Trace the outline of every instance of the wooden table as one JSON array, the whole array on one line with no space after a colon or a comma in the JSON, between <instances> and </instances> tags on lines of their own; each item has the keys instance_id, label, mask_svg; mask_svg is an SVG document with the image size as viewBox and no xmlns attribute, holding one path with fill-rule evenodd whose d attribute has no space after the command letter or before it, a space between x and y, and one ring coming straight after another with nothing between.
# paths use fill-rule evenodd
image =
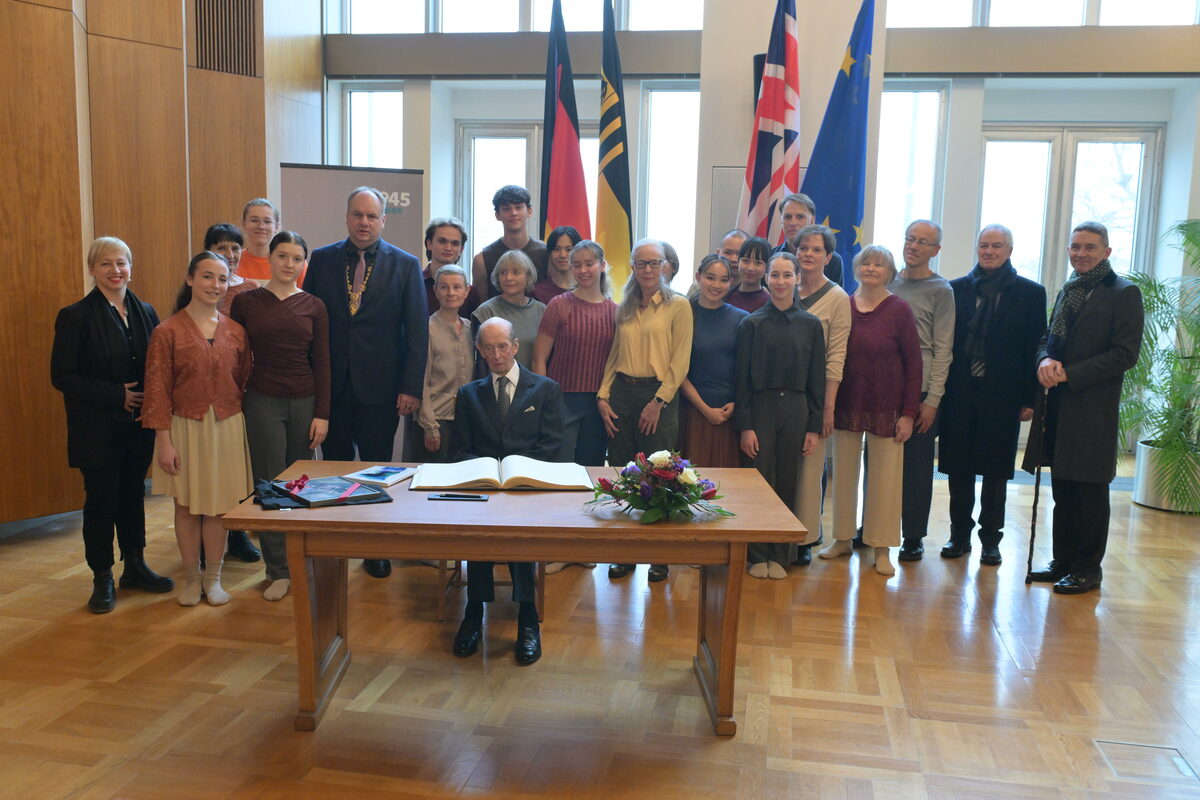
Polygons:
<instances>
[{"instance_id":1,"label":"wooden table","mask_svg":"<svg viewBox=\"0 0 1200 800\"><path fill-rule=\"evenodd\" d=\"M701 564L697 652L692 663L716 734L730 736L736 732L733 703L740 595L748 542L802 542L806 530L754 469L705 469L703 476L719 482L724 499L719 502L737 515L710 521L643 525L612 508L588 515L580 510L591 495L581 492L492 492L488 502L428 502L428 492L409 491L407 480L390 489L394 503L269 512L247 500L223 517L229 529L286 531L297 637L299 688L298 730L314 730L349 663L347 608L347 558L455 559L489 561L539 561ZM279 477L344 475L370 465L358 462L301 461ZM612 468L588 468L592 476L613 476Z\"/></svg>"}]
</instances>

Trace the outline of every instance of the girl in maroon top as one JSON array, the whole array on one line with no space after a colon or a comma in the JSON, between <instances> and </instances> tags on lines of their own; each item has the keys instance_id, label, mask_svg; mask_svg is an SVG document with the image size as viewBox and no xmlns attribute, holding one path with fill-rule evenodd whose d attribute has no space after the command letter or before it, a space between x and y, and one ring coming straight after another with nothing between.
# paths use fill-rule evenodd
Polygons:
<instances>
[{"instance_id":1,"label":"girl in maroon top","mask_svg":"<svg viewBox=\"0 0 1200 800\"><path fill-rule=\"evenodd\" d=\"M767 263L774 249L769 241L760 237L751 237L744 242L739 251L736 288L726 297L726 302L749 313L753 312L764 306L770 300L770 295L763 286L763 280L766 273Z\"/></svg>"},{"instance_id":2,"label":"girl in maroon top","mask_svg":"<svg viewBox=\"0 0 1200 800\"><path fill-rule=\"evenodd\" d=\"M323 301L298 287L296 281L307 267L308 248L303 238L293 231L282 231L274 236L269 246L270 281L264 286L240 296L233 303L232 319L245 327L253 357L253 367L244 399L247 435L255 480L271 480L297 460L312 459L314 449L324 441L328 428L330 400L330 366L327 311ZM290 587L285 535L278 532L259 532L268 581L263 598L274 601L284 598Z\"/></svg>"},{"instance_id":3,"label":"girl in maroon top","mask_svg":"<svg viewBox=\"0 0 1200 800\"><path fill-rule=\"evenodd\" d=\"M893 256L885 247L870 245L854 258L853 269L860 286L851 298L851 329L834 415L834 542L818 555L827 559L849 554L856 526L859 476L864 436L866 440L869 478L863 515L863 541L874 549L876 573L887 576L895 574L888 548L899 545L903 470L903 443L910 437L919 405L922 380L922 361L913 310L901 299L891 294L887 287L897 275Z\"/></svg>"},{"instance_id":4,"label":"girl in maroon top","mask_svg":"<svg viewBox=\"0 0 1200 800\"><path fill-rule=\"evenodd\" d=\"M574 285L570 256L573 249L583 238L574 226L559 226L551 231L546 240L548 253L546 278L537 282L531 290L534 298L548 305L553 298L571 290Z\"/></svg>"},{"instance_id":5,"label":"girl in maroon top","mask_svg":"<svg viewBox=\"0 0 1200 800\"><path fill-rule=\"evenodd\" d=\"M185 283L178 295L175 313L154 331L147 354L142 424L156 432L152 490L175 497L175 530L187 580L177 602L188 607L198 604L203 594L213 606L226 603L231 599L221 586L220 579L226 536L220 517L249 494L252 489L250 463L242 414L242 395L250 370L250 354L243 327L216 310L228 290L229 266L223 257L206 250L191 258ZM201 541L209 558L202 579L200 567Z\"/></svg>"},{"instance_id":6,"label":"girl in maroon top","mask_svg":"<svg viewBox=\"0 0 1200 800\"><path fill-rule=\"evenodd\" d=\"M584 240L575 245L569 256L575 288L552 299L543 315L534 346L533 371L557 381L563 390L564 408L564 434L558 460L602 467L605 459L607 436L598 410L596 398L615 331L616 304L610 299L606 262L603 249L593 240ZM546 569L549 574L560 571L566 564L552 561ZM595 563L583 563L586 568L593 568Z\"/></svg>"}]
</instances>

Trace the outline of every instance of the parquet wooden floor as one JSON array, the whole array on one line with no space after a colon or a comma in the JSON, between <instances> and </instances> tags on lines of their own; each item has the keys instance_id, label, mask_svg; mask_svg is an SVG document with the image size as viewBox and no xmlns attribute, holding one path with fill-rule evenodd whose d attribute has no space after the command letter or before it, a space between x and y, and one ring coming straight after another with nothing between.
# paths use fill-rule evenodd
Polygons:
<instances>
[{"instance_id":1,"label":"parquet wooden floor","mask_svg":"<svg viewBox=\"0 0 1200 800\"><path fill-rule=\"evenodd\" d=\"M713 736L691 667L696 625L697 572L676 566L668 583L647 587L644 568L620 583L576 567L549 578L543 659L528 669L513 664L514 608L500 602L489 615L485 653L462 661L449 652L457 621L436 622L434 569L400 563L388 580L372 580L352 564L350 622L353 662L317 732L293 731L296 697L291 605L261 600L262 565L227 564L225 585L235 597L227 607L180 608L173 597L121 592L115 612L95 617L85 610L91 577L83 563L77 514L0 530L0 797L25 799L378 798L1035 798L1200 797L1200 635L1194 603L1200 592L1200 522L1136 507L1117 492L1103 590L1079 597L1053 596L1047 586L1022 583L1032 488L1010 487L1003 567L980 567L977 557L947 562L936 555L947 531L945 482L937 482L928 557L884 581L858 556L795 569L788 581L745 581L737 689L738 735L730 741ZM166 574L180 573L167 500L151 499L149 563ZM1038 560L1048 557L1049 527L1039 523Z\"/></svg>"}]
</instances>

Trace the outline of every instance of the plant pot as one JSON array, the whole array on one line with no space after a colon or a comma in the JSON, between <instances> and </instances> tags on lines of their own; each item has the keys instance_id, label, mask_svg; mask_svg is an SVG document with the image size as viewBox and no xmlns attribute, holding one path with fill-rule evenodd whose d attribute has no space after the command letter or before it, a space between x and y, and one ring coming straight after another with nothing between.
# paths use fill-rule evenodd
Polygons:
<instances>
[{"instance_id":1,"label":"plant pot","mask_svg":"<svg viewBox=\"0 0 1200 800\"><path fill-rule=\"evenodd\" d=\"M1171 503L1159 489L1157 478L1159 467L1158 449L1145 441L1137 443L1134 479L1133 484L1133 501L1137 504L1166 511L1186 513L1200 513L1200 507L1181 507Z\"/></svg>"}]
</instances>

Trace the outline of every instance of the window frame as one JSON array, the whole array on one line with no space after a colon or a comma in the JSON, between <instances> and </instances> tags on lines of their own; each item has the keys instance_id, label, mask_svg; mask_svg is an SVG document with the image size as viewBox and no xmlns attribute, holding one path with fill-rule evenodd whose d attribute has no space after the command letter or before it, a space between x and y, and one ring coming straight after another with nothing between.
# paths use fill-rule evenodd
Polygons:
<instances>
[{"instance_id":1,"label":"window frame","mask_svg":"<svg viewBox=\"0 0 1200 800\"><path fill-rule=\"evenodd\" d=\"M1070 237L1077 145L1081 142L1140 142L1144 145L1137 207L1134 217L1134 242L1132 252L1128 254L1131 267L1154 274L1156 253L1157 199L1161 187L1166 125L1150 123L1119 124L1096 122L1092 123L1044 124L985 123L982 129L983 156L980 161L979 185L976 212L976 232L985 224L1004 220L982 220L987 141L1030 141L1051 142L1051 154L1045 212L1046 227L1041 245L1040 282L1049 289L1057 290L1067 278L1068 264L1066 253Z\"/></svg>"},{"instance_id":2,"label":"window frame","mask_svg":"<svg viewBox=\"0 0 1200 800\"><path fill-rule=\"evenodd\" d=\"M937 92L939 96L939 108L937 138L934 160L933 190L931 198L930 219L940 220L944 203L946 170L946 158L949 139L949 118L952 95L952 82L951 78L935 79L885 78L881 92ZM878 240L881 235L880 231L872 230L873 237ZM875 210L872 209L872 228L874 228ZM876 181L878 189L878 175Z\"/></svg>"},{"instance_id":3,"label":"window frame","mask_svg":"<svg viewBox=\"0 0 1200 800\"><path fill-rule=\"evenodd\" d=\"M326 122L326 163L351 165L351 129L350 96L352 92L371 91L405 92L405 81L352 80L336 81L331 80L326 91L327 98L332 95L337 99L327 104L328 111ZM403 160L404 144L402 131L401 147Z\"/></svg>"},{"instance_id":4,"label":"window frame","mask_svg":"<svg viewBox=\"0 0 1200 800\"><path fill-rule=\"evenodd\" d=\"M991 7L995 0L972 0L971 24L966 27L991 27L990 22ZM1083 19L1078 27L1093 26L1100 26L1101 7L1105 0L1084 0ZM1200 2L1197 2L1195 10L1193 24L1200 24Z\"/></svg>"},{"instance_id":5,"label":"window frame","mask_svg":"<svg viewBox=\"0 0 1200 800\"><path fill-rule=\"evenodd\" d=\"M636 165L631 161L631 168L637 171L630 177L635 189L634 195L631 199L635 206L635 215L632 221L634 230L633 241L646 238L648 225L649 155L650 131L652 120L650 110L652 93L656 91L685 91L700 92L700 81L695 79L657 79L642 81L640 86L639 109L639 120L637 140L637 160Z\"/></svg>"}]
</instances>

